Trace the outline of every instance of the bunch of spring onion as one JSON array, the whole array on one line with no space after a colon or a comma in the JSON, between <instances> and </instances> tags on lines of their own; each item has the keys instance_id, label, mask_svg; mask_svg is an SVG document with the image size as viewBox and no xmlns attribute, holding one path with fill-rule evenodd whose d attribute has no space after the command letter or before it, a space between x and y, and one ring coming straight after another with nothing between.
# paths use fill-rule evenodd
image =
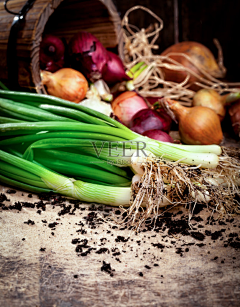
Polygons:
<instances>
[{"instance_id":1,"label":"bunch of spring onion","mask_svg":"<svg viewBox=\"0 0 240 307\"><path fill-rule=\"evenodd\" d=\"M0 123L0 181L8 185L37 193L52 191L87 202L92 202L115 206L122 206L126 207L132 223L140 223L152 215L157 216L159 208L166 205L206 203L213 201L216 206L229 212L237 211L240 207L234 195L239 194L240 176L240 165L238 160L226 155L218 145L183 145L161 142L139 135L112 118L86 107L48 95L0 90L0 108L1 112Z\"/></svg>"}]
</instances>

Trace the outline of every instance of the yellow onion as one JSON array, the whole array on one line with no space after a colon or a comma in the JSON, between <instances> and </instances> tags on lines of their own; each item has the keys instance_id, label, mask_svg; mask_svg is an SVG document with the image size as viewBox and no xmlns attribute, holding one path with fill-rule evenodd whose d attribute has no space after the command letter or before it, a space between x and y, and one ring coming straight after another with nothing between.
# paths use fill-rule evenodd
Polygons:
<instances>
[{"instance_id":1,"label":"yellow onion","mask_svg":"<svg viewBox=\"0 0 240 307\"><path fill-rule=\"evenodd\" d=\"M46 71L41 71L42 84L46 87L48 94L67 100L73 102L78 103L84 99L86 95L88 88L88 83L86 79L82 73L71 68L63 68L53 73Z\"/></svg>"},{"instance_id":2,"label":"yellow onion","mask_svg":"<svg viewBox=\"0 0 240 307\"><path fill-rule=\"evenodd\" d=\"M226 114L226 106L230 104L240 98L240 94L239 92L226 94L224 95L220 95L219 93L212 89L202 89L198 91L197 91L195 95L193 96L192 105L195 106L203 106L208 107L214 110L218 115L221 121L223 120Z\"/></svg>"},{"instance_id":3,"label":"yellow onion","mask_svg":"<svg viewBox=\"0 0 240 307\"><path fill-rule=\"evenodd\" d=\"M129 127L132 117L139 111L143 109L147 109L148 107L144 99L137 94L136 92L130 91L126 91L121 94L114 99L111 105L112 107L113 113L119 120L121 122L128 127Z\"/></svg>"},{"instance_id":4,"label":"yellow onion","mask_svg":"<svg viewBox=\"0 0 240 307\"><path fill-rule=\"evenodd\" d=\"M182 106L179 102L169 99L162 98L161 102L166 108L172 111L178 124L179 133L182 141L186 144L193 145L208 145L215 144L219 145L223 139L223 134L219 117L213 110L207 107L200 106L188 107Z\"/></svg>"},{"instance_id":5,"label":"yellow onion","mask_svg":"<svg viewBox=\"0 0 240 307\"><path fill-rule=\"evenodd\" d=\"M167 56L172 59L189 69L196 73L201 77L203 77L201 70L203 70L209 74L213 77L218 78L223 78L226 72L224 68L220 67L216 61L211 51L205 46L197 42L191 41L185 41L173 45L168 48L162 52L161 56ZM188 74L187 70L175 70L171 69L163 68L164 76L165 80L180 83L184 81ZM199 80L196 76L191 75L187 83L190 84ZM191 89L195 90L200 89L196 85L192 85ZM185 57L180 54L184 54L189 57L193 63L192 63ZM171 64L167 59L165 62Z\"/></svg>"}]
</instances>

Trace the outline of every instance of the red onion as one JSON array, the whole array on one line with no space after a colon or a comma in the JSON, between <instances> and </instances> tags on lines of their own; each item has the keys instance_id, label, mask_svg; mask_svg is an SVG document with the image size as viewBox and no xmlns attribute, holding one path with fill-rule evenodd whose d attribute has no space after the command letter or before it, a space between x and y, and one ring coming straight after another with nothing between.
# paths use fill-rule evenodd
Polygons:
<instances>
[{"instance_id":1,"label":"red onion","mask_svg":"<svg viewBox=\"0 0 240 307\"><path fill-rule=\"evenodd\" d=\"M230 118L234 132L236 135L237 136L240 138L240 100L239 100L232 105L230 107L228 110L228 112L230 116Z\"/></svg>"},{"instance_id":2,"label":"red onion","mask_svg":"<svg viewBox=\"0 0 240 307\"><path fill-rule=\"evenodd\" d=\"M69 45L69 49L70 63L71 67L82 72L91 82L95 82L99 79L103 79L106 83L110 85L124 81L127 81L131 79L125 72L125 69L123 63L118 55L114 53L107 50L95 36L90 33L85 31L81 31L74 36L70 41Z\"/></svg>"},{"instance_id":3,"label":"red onion","mask_svg":"<svg viewBox=\"0 0 240 307\"><path fill-rule=\"evenodd\" d=\"M157 129L152 129L154 130L149 130L144 132L144 133L141 135L146 136L153 139L164 142L168 142L173 143L173 140L171 136L167 133L161 130Z\"/></svg>"},{"instance_id":4,"label":"red onion","mask_svg":"<svg viewBox=\"0 0 240 307\"><path fill-rule=\"evenodd\" d=\"M40 69L42 70L46 70L51 72L55 72L59 69L64 67L64 63L65 57L64 59L65 51L65 46L62 40L59 38L53 35L48 34L44 36L40 45L39 59L40 63Z\"/></svg>"},{"instance_id":5,"label":"red onion","mask_svg":"<svg viewBox=\"0 0 240 307\"><path fill-rule=\"evenodd\" d=\"M126 91L121 94L114 99L111 105L113 110L114 115L125 125L126 125L128 128L132 117L140 110L149 108L143 98L139 96L136 92L130 91Z\"/></svg>"},{"instance_id":6,"label":"red onion","mask_svg":"<svg viewBox=\"0 0 240 307\"><path fill-rule=\"evenodd\" d=\"M156 129L168 132L170 131L172 120L170 116L163 110L160 112L158 112L154 110L147 108L149 109L145 109L141 110L134 115L131 120L130 125L131 130L132 130L140 134L142 134L146 131Z\"/></svg>"},{"instance_id":7,"label":"red onion","mask_svg":"<svg viewBox=\"0 0 240 307\"><path fill-rule=\"evenodd\" d=\"M70 58L70 63L71 67L82 72L92 83L102 77L102 71L104 66L107 62L109 60L109 56L107 51L98 39L92 34L88 32L84 31L80 31L74 36L72 38L69 43L69 48L68 50Z\"/></svg>"},{"instance_id":8,"label":"red onion","mask_svg":"<svg viewBox=\"0 0 240 307\"><path fill-rule=\"evenodd\" d=\"M108 51L109 59L107 62L104 66L102 72L102 77L104 81L110 85L112 84L119 83L119 82L131 80L131 79L125 72L125 68L122 61L119 56L112 52Z\"/></svg>"}]
</instances>

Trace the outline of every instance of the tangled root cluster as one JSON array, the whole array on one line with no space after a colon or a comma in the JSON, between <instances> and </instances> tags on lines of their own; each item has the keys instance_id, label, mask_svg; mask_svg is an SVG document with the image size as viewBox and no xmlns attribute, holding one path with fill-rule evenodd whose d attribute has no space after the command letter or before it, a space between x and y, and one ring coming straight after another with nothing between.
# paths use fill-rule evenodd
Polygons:
<instances>
[{"instance_id":1,"label":"tangled root cluster","mask_svg":"<svg viewBox=\"0 0 240 307\"><path fill-rule=\"evenodd\" d=\"M146 7L138 5L128 10L122 20L122 26L119 41L119 53L123 61L126 68L131 69L137 63L143 61L148 67L134 81L135 90L144 97L166 97L180 101L182 105L191 106L195 91L191 90L188 81L192 75L196 80L193 84L200 88L213 89L220 94L228 92L239 92L240 83L233 83L225 82L214 77L207 71L197 66L195 62L186 54L182 53L177 54L186 59L193 67L198 68L193 70L189 67L184 66L171 58L170 54L164 56L157 54L153 51L158 49L156 42L163 27L163 20ZM152 16L154 22L146 29L138 29L136 26L129 23L129 14L136 10L141 10ZM186 78L180 83L165 80L163 71L164 67L173 71L186 71ZM222 70L226 70L223 64L223 55L221 46L217 39L213 39L218 51L218 65Z\"/></svg>"},{"instance_id":2,"label":"tangled root cluster","mask_svg":"<svg viewBox=\"0 0 240 307\"><path fill-rule=\"evenodd\" d=\"M229 155L229 151L223 149L223 154L221 155L218 167L214 169L207 169L196 166L191 166L178 162L173 162L155 158L143 163L144 173L140 180L132 185L132 198L130 207L126 209L122 208L125 213L122 222L138 230L141 225L147 220L151 219L152 222L164 212L163 207L170 208L180 205L188 207L190 216L192 216L195 206L199 203L203 203L211 207L222 215L240 213L240 161L234 157Z\"/></svg>"}]
</instances>

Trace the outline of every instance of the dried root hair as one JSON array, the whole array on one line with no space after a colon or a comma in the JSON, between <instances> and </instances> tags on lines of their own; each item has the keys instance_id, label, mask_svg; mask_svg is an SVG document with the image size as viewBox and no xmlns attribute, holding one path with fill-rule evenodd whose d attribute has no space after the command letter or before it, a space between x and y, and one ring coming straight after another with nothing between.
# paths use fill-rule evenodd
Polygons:
<instances>
[{"instance_id":1,"label":"dried root hair","mask_svg":"<svg viewBox=\"0 0 240 307\"><path fill-rule=\"evenodd\" d=\"M163 56L153 54L152 50L158 49L158 46L154 44L158 38L160 32L163 28L163 22L161 18L156 15L150 10L142 6L135 6L128 10L122 20L122 25L119 42L119 53L126 68L130 69L138 62L144 61L148 66L133 82L136 90L144 97L165 97L177 100L182 104L188 106L192 106L192 97L194 96L195 92L189 88L193 84L198 85L200 88L213 89L220 94L228 92L239 92L240 83L229 83L216 79L206 71L198 67L198 73L182 65L176 61L170 58L170 54ZM146 29L139 30L136 26L129 24L129 14L135 10L141 9L151 15L156 21ZM164 76L162 68L166 68L177 71L185 71L188 75L183 82L177 83L164 80ZM217 39L213 39L218 51L218 65L221 71L227 71L223 64L223 56L221 46ZM191 58L187 55L182 53L178 53L178 56L184 56L192 65L196 67ZM196 77L197 81L192 84L188 84L189 77L192 76Z\"/></svg>"},{"instance_id":2,"label":"dried root hair","mask_svg":"<svg viewBox=\"0 0 240 307\"><path fill-rule=\"evenodd\" d=\"M191 166L181 163L181 161L175 162L168 161L158 158L152 158L142 164L142 168L144 169L144 173L140 180L132 185L132 198L130 207L122 209L124 213L120 223L127 225L137 231L149 219L154 224L157 218L170 208L180 205L189 208L189 219L191 219L195 207L200 203L205 204L214 211L218 212L220 217L227 215L240 214L240 160L228 155L223 147L223 153L219 159L219 164L216 169L205 169L200 166Z\"/></svg>"}]
</instances>

